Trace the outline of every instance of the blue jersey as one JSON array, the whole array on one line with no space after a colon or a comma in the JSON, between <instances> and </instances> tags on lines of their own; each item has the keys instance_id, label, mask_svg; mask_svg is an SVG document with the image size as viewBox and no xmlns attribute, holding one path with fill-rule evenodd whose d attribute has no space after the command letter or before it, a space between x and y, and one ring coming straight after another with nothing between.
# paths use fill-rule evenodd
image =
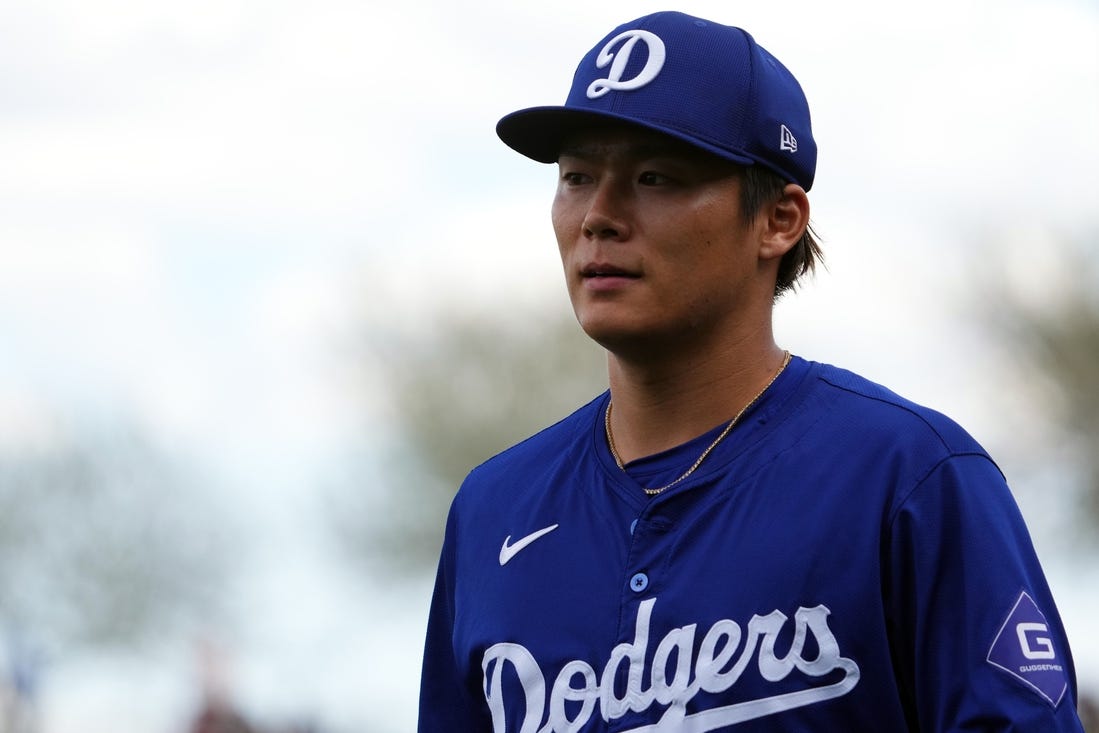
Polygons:
<instances>
[{"instance_id":1,"label":"blue jersey","mask_svg":"<svg viewBox=\"0 0 1099 733\"><path fill-rule=\"evenodd\" d=\"M716 431L675 449L618 468L603 434L608 394L473 470L455 497L448 520L428 629L421 689L419 733L530 733L768 731L1079 731L1074 670L1064 631L1020 513L998 468L975 440L950 420L848 372L797 358L688 479L651 498L642 489L674 481L716 436Z\"/></svg>"}]
</instances>

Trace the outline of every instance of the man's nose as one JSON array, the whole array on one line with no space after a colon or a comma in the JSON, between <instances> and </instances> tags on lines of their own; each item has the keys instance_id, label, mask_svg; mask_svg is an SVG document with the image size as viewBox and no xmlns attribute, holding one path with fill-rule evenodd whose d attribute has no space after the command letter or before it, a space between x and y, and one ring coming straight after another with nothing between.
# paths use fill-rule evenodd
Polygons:
<instances>
[{"instance_id":1,"label":"man's nose","mask_svg":"<svg viewBox=\"0 0 1099 733\"><path fill-rule=\"evenodd\" d=\"M595 187L582 224L584 235L589 238L600 239L627 239L630 233L627 213L628 207L625 194L611 181L600 181Z\"/></svg>"}]
</instances>

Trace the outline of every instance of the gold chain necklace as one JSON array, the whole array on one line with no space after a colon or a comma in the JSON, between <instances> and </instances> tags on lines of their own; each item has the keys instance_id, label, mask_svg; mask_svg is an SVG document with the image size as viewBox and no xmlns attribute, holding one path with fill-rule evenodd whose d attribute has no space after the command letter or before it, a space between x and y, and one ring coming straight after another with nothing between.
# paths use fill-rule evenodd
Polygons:
<instances>
[{"instance_id":1,"label":"gold chain necklace","mask_svg":"<svg viewBox=\"0 0 1099 733\"><path fill-rule=\"evenodd\" d=\"M660 488L645 488L644 492L650 496L655 496L680 483L693 474L711 452L733 429L745 412L756 403L784 371L791 359L790 351L785 351L783 362L777 371L755 397L750 400L731 420L717 437L701 454L688 470L670 483ZM613 402L609 402L605 414L605 428L608 445L617 465L620 469L625 470L624 464L617 450L613 436L610 422Z\"/></svg>"}]
</instances>

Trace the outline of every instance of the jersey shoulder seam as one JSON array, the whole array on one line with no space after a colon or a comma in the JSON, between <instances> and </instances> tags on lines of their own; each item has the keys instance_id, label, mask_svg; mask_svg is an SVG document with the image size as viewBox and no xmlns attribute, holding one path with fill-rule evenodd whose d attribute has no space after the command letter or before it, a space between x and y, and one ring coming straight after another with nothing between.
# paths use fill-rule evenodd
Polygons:
<instances>
[{"instance_id":1,"label":"jersey shoulder seam","mask_svg":"<svg viewBox=\"0 0 1099 733\"><path fill-rule=\"evenodd\" d=\"M856 389L852 386L839 383L835 380L826 375L822 374L819 379L833 388L856 396L865 399L887 405L910 415L926 426L935 436L943 447L948 453L952 451L949 443L942 433L920 410L914 409L914 404L896 394L883 390L886 394L878 395L872 394L865 390ZM928 410L931 408L922 408Z\"/></svg>"},{"instance_id":2,"label":"jersey shoulder seam","mask_svg":"<svg viewBox=\"0 0 1099 733\"><path fill-rule=\"evenodd\" d=\"M930 408L920 406L881 387L881 394L875 394L854 385L844 384L826 374L820 374L819 379L831 387L858 397L886 405L906 413L927 428L940 446L942 451L937 460L932 460L924 471L912 476L911 485L906 488L898 487L894 505L889 517L890 526L907 502L931 476L949 462L966 458L976 458L989 463L1003 476L1002 470L986 451L966 432L970 445L958 445L950 440L936 424L929 418L927 413L939 414ZM949 421L945 414L941 419Z\"/></svg>"}]
</instances>

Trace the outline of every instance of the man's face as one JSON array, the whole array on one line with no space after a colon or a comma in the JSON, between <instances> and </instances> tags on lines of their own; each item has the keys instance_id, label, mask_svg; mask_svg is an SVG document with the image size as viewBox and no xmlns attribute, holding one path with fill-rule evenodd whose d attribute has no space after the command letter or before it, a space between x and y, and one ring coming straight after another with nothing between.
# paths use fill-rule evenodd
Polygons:
<instances>
[{"instance_id":1,"label":"man's face","mask_svg":"<svg viewBox=\"0 0 1099 733\"><path fill-rule=\"evenodd\" d=\"M660 134L628 126L614 126L577 134L566 140L559 158L559 181L551 213L569 293L577 317L587 334L613 352L622 349L701 345L750 324L743 323L761 297L769 304L773 282L766 284L757 255L756 230L740 217L740 183L736 165Z\"/></svg>"}]
</instances>

